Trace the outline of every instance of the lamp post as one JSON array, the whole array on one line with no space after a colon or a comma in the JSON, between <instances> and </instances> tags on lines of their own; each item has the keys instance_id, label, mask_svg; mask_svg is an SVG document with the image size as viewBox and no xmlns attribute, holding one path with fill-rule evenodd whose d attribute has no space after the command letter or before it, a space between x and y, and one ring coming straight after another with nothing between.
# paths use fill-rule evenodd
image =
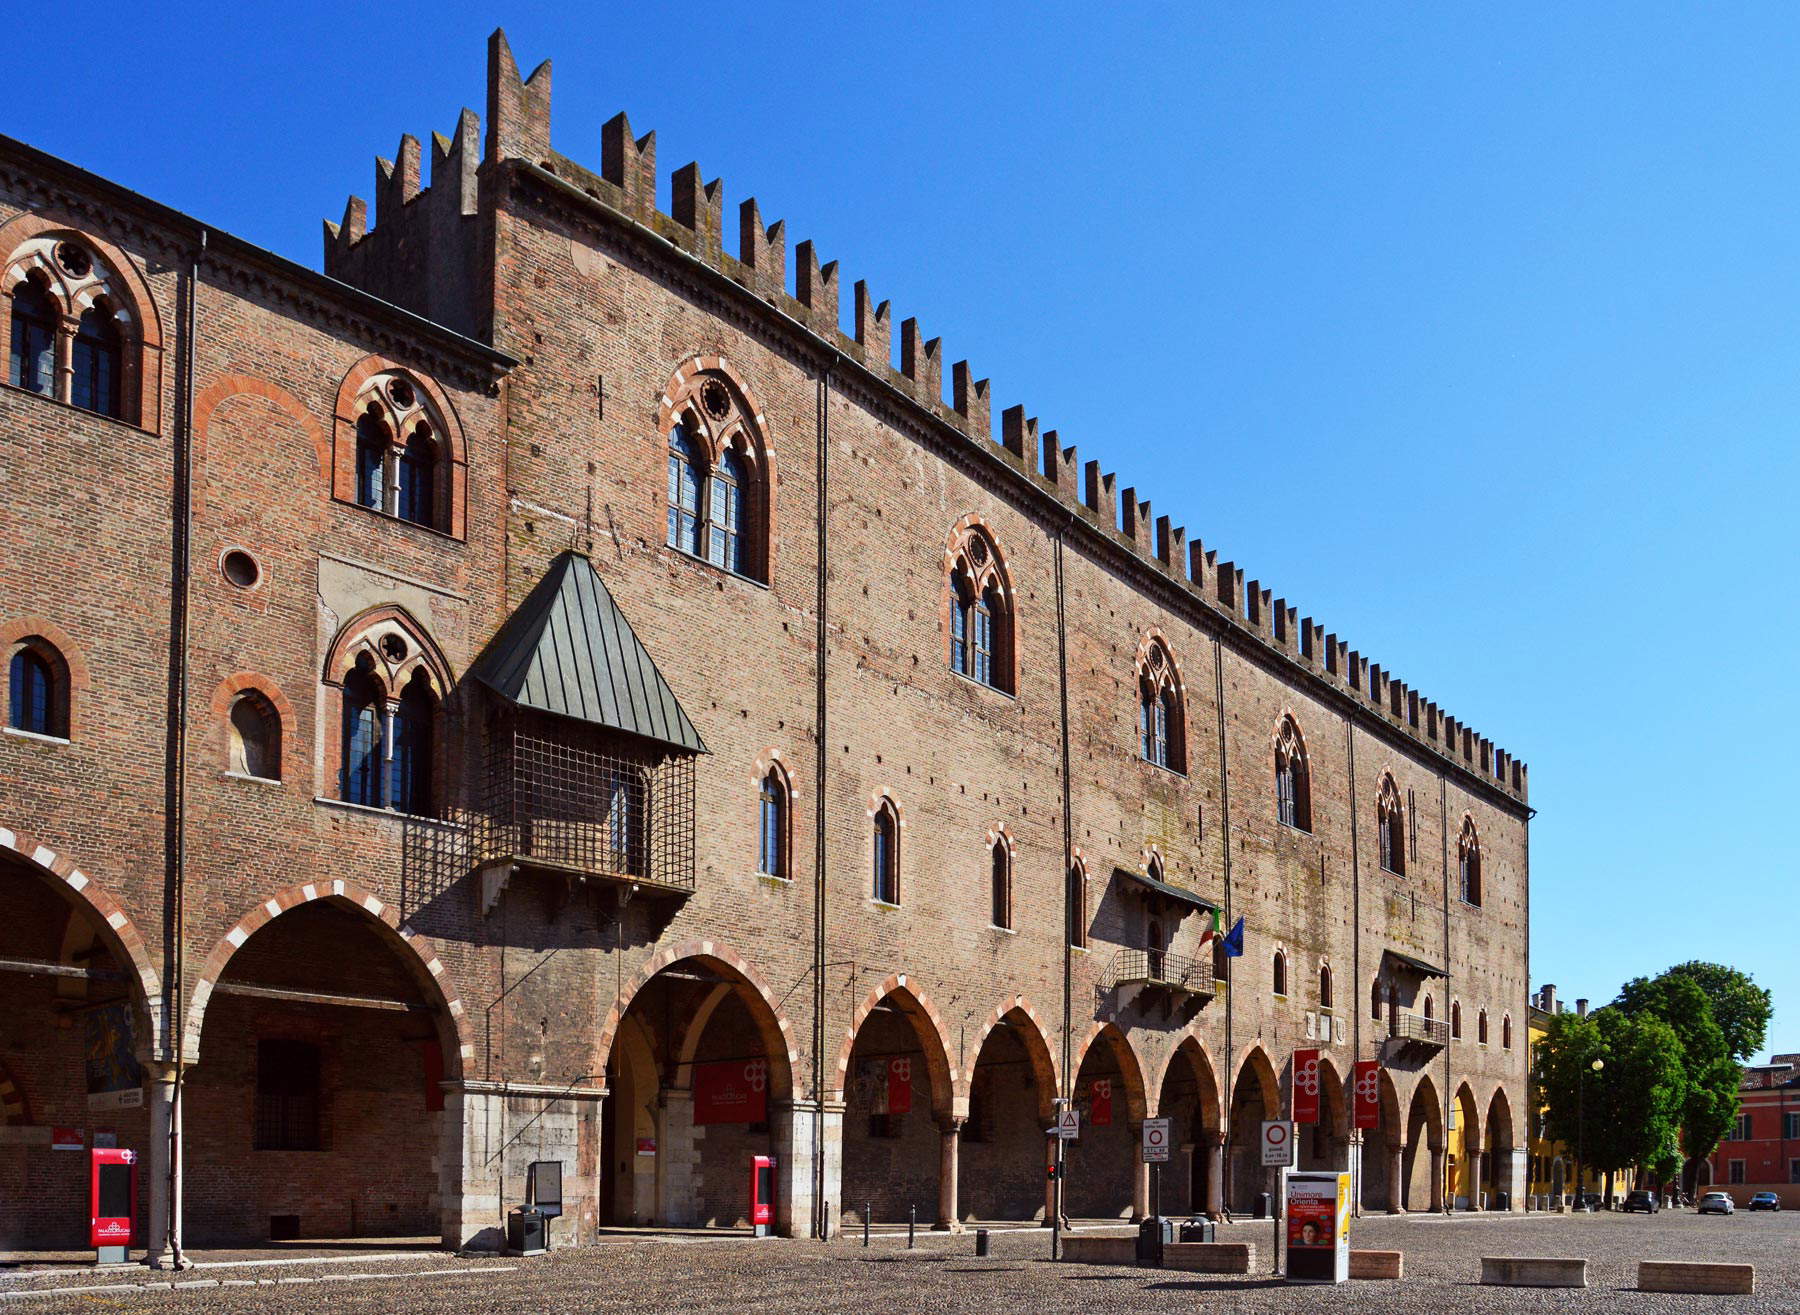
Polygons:
<instances>
[{"instance_id":1,"label":"lamp post","mask_svg":"<svg viewBox=\"0 0 1800 1315\"><path fill-rule=\"evenodd\" d=\"M1596 1057L1588 1067L1578 1071L1578 1131L1576 1170L1577 1209L1585 1208L1584 1192L1585 1170L1583 1149L1585 1128L1585 1077L1588 1070L1598 1073L1604 1069L1604 1060Z\"/></svg>"}]
</instances>

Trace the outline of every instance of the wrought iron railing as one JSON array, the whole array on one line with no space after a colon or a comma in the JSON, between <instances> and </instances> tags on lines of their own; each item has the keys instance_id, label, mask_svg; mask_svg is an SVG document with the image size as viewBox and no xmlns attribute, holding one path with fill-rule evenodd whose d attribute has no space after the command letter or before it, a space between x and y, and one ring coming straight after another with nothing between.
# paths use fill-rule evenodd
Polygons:
<instances>
[{"instance_id":1,"label":"wrought iron railing","mask_svg":"<svg viewBox=\"0 0 1800 1315\"><path fill-rule=\"evenodd\" d=\"M1447 1022L1404 1011L1395 1011L1391 1020L1389 1034L1391 1038L1443 1047L1448 1044L1449 1028Z\"/></svg>"},{"instance_id":2,"label":"wrought iron railing","mask_svg":"<svg viewBox=\"0 0 1800 1315\"><path fill-rule=\"evenodd\" d=\"M683 892L694 889L695 768L692 755L651 756L621 742L584 745L571 738L551 738L515 729L492 734L488 741L476 844L478 868L501 862Z\"/></svg>"},{"instance_id":3,"label":"wrought iron railing","mask_svg":"<svg viewBox=\"0 0 1800 1315\"><path fill-rule=\"evenodd\" d=\"M1113 984L1144 983L1173 988L1195 995L1212 995L1216 993L1213 968L1210 962L1173 955L1165 951L1126 948L1115 952L1112 968Z\"/></svg>"}]
</instances>

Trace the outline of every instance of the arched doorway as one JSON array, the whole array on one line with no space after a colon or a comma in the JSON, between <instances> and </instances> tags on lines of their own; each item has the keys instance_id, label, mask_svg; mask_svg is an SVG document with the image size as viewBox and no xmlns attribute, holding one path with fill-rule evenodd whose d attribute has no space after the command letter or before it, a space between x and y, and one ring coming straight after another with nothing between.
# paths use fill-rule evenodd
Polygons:
<instances>
[{"instance_id":1,"label":"arched doorway","mask_svg":"<svg viewBox=\"0 0 1800 1315\"><path fill-rule=\"evenodd\" d=\"M1452 1208L1476 1210L1481 1208L1483 1162L1480 1111L1468 1083L1464 1082L1458 1086L1454 1102L1456 1113L1456 1126L1450 1130L1448 1151L1449 1163L1448 1172Z\"/></svg>"},{"instance_id":2,"label":"arched doorway","mask_svg":"<svg viewBox=\"0 0 1800 1315\"><path fill-rule=\"evenodd\" d=\"M959 1207L964 1220L1028 1220L1042 1217L1045 1203L1046 1130L1053 1121L1057 1082L1052 1054L1035 1018L1017 1003L994 1020L977 1044L976 1059L968 1079L968 1114L961 1133Z\"/></svg>"},{"instance_id":3,"label":"arched doorway","mask_svg":"<svg viewBox=\"0 0 1800 1315\"><path fill-rule=\"evenodd\" d=\"M1227 1208L1235 1214L1251 1213L1259 1194L1274 1192L1276 1171L1261 1165L1261 1125L1263 1121L1280 1118L1282 1108L1279 1083L1273 1066L1261 1047L1254 1047L1240 1064L1232 1090L1229 1144L1230 1163Z\"/></svg>"},{"instance_id":4,"label":"arched doorway","mask_svg":"<svg viewBox=\"0 0 1800 1315\"><path fill-rule=\"evenodd\" d=\"M5 830L0 835L0 1006L7 1023L0 1031L0 1124L9 1130L0 1143L0 1250L79 1249L87 1243L87 1156L52 1149L52 1127L73 1128L89 1146L100 1133L160 1164L160 1148L153 1147L144 1066L160 1047L160 984L144 953L137 930L118 906L65 858ZM138 1209L142 1219L151 1189L146 1174Z\"/></svg>"},{"instance_id":5,"label":"arched doorway","mask_svg":"<svg viewBox=\"0 0 1800 1315\"><path fill-rule=\"evenodd\" d=\"M1513 1170L1516 1148L1510 1103L1503 1088L1494 1091L1487 1113L1483 1184L1488 1209L1513 1209L1521 1203L1514 1200Z\"/></svg>"},{"instance_id":6,"label":"arched doorway","mask_svg":"<svg viewBox=\"0 0 1800 1315\"><path fill-rule=\"evenodd\" d=\"M716 946L708 953L666 953L619 999L602 1042L608 1095L601 1123L599 1218L602 1226L748 1227L751 1158L774 1155L783 1188L776 1201L780 1225L789 1232L796 1226L788 1199L792 1190L785 1117L792 1098L792 1065L784 1028L763 987L743 961Z\"/></svg>"},{"instance_id":7,"label":"arched doorway","mask_svg":"<svg viewBox=\"0 0 1800 1315\"><path fill-rule=\"evenodd\" d=\"M1349 1113L1342 1080L1329 1056L1321 1055L1319 1060L1320 1110L1318 1123L1308 1128L1297 1128L1297 1167L1303 1170L1326 1172L1347 1172L1349 1168Z\"/></svg>"},{"instance_id":8,"label":"arched doorway","mask_svg":"<svg viewBox=\"0 0 1800 1315\"><path fill-rule=\"evenodd\" d=\"M1109 1023L1092 1036L1079 1063L1072 1091L1075 1107L1081 1118L1080 1136L1065 1149L1064 1212L1071 1218L1116 1218L1134 1216L1139 1154L1133 1127L1146 1116L1144 1083L1139 1063L1122 1031Z\"/></svg>"},{"instance_id":9,"label":"arched doorway","mask_svg":"<svg viewBox=\"0 0 1800 1315\"><path fill-rule=\"evenodd\" d=\"M1409 1103L1404 1164L1404 1208L1409 1211L1437 1210L1442 1207L1444 1138L1443 1113L1435 1087L1429 1076L1421 1075Z\"/></svg>"},{"instance_id":10,"label":"arched doorway","mask_svg":"<svg viewBox=\"0 0 1800 1315\"><path fill-rule=\"evenodd\" d=\"M1200 1043L1191 1036L1184 1039L1173 1054L1163 1076L1157 1103L1158 1114L1170 1120L1171 1159L1161 1172L1160 1211L1166 1214L1216 1214L1223 1209L1222 1157L1220 1153L1223 1134L1220 1096L1211 1061Z\"/></svg>"},{"instance_id":11,"label":"arched doorway","mask_svg":"<svg viewBox=\"0 0 1800 1315\"><path fill-rule=\"evenodd\" d=\"M946 1051L934 1012L900 977L890 978L863 1006L847 1038L848 1054L839 1061L844 1084L841 1191L845 1221L906 1222L910 1217L950 1227L955 1221L944 1216L949 1194L941 1193L945 1134L953 1129L953 1091Z\"/></svg>"},{"instance_id":12,"label":"arched doorway","mask_svg":"<svg viewBox=\"0 0 1800 1315\"><path fill-rule=\"evenodd\" d=\"M444 1156L446 1103L443 1081L461 1076L466 1043L458 1024L462 1011L428 942L397 930L392 909L346 882L282 891L248 915L220 941L201 969L186 1019L190 1066L184 1081L186 1237L190 1244L222 1246L308 1239L360 1237L440 1237L457 1241L460 1167Z\"/></svg>"},{"instance_id":13,"label":"arched doorway","mask_svg":"<svg viewBox=\"0 0 1800 1315\"><path fill-rule=\"evenodd\" d=\"M1397 1088L1388 1069L1380 1066L1376 1071L1379 1112L1378 1127L1364 1130L1361 1206L1364 1211L1402 1212L1404 1205L1404 1130Z\"/></svg>"}]
</instances>

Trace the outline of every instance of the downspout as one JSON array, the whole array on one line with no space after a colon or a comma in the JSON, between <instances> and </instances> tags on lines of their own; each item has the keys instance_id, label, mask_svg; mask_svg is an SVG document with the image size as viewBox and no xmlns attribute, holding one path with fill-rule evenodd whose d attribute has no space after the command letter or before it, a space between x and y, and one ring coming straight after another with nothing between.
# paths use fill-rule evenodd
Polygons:
<instances>
[{"instance_id":1,"label":"downspout","mask_svg":"<svg viewBox=\"0 0 1800 1315\"><path fill-rule=\"evenodd\" d=\"M175 512L172 538L170 708L166 786L167 882L171 893L165 983L165 1029L172 1026L174 1078L170 1099L167 1158L168 1243L176 1270L189 1267L180 1244L182 1212L179 1173L186 1045L185 1012L180 1007L185 975L185 800L187 777L188 654L190 641L194 400L196 312L200 263L208 247L208 230L202 228L189 262L181 358L180 431L176 451Z\"/></svg>"},{"instance_id":2,"label":"downspout","mask_svg":"<svg viewBox=\"0 0 1800 1315\"><path fill-rule=\"evenodd\" d=\"M1363 1013L1361 982L1360 862L1355 771L1354 722L1346 720L1346 733L1348 785L1350 805L1353 906L1353 963L1352 1002L1354 1045L1352 1071L1353 1085L1355 1076L1354 1062L1361 1057L1361 1024ZM1359 1218L1363 1212L1363 1189L1367 1176L1365 1155L1359 1154L1357 1161L1357 1176L1354 1184L1353 1213ZM1375 1043L1379 1060L1380 1039L1377 1035ZM1366 1152L1366 1137L1363 1144Z\"/></svg>"},{"instance_id":3,"label":"downspout","mask_svg":"<svg viewBox=\"0 0 1800 1315\"><path fill-rule=\"evenodd\" d=\"M1072 764L1067 667L1065 575L1064 567L1065 535L1075 517L1071 512L1056 533L1054 560L1054 575L1058 655L1059 710L1064 858L1061 880L1064 906L1061 1059L1061 1097L1066 1102L1071 1096L1075 1076L1072 1072L1072 972L1075 905L1072 896L1072 874L1074 870L1074 848L1072 810Z\"/></svg>"},{"instance_id":4,"label":"downspout","mask_svg":"<svg viewBox=\"0 0 1800 1315\"><path fill-rule=\"evenodd\" d=\"M828 769L826 660L828 643L829 497L828 465L830 377L839 358L835 354L826 362L817 382L816 462L815 729L813 995L813 1165L814 1187L812 1236L828 1241L831 1233L826 1191L824 1052L825 1048L826 844L826 782Z\"/></svg>"},{"instance_id":5,"label":"downspout","mask_svg":"<svg viewBox=\"0 0 1800 1315\"><path fill-rule=\"evenodd\" d=\"M1440 772L1440 818L1442 838L1443 885L1443 957L1446 993L1446 1025L1454 1015L1454 986L1455 974L1450 945L1450 897L1447 802L1447 782ZM1444 1078L1446 1097L1446 1114L1456 1108L1452 1070L1452 1045L1446 1044L1444 1048ZM1480 1146L1472 1152L1468 1142L1468 1129L1461 1127L1460 1110L1458 1116L1458 1129L1463 1139L1460 1169L1465 1170L1474 1161L1471 1156L1480 1154ZM1473 1181L1471 1195L1478 1205L1482 1189L1479 1174ZM1445 1213L1452 1213L1454 1208L1454 1194L1445 1190Z\"/></svg>"},{"instance_id":6,"label":"downspout","mask_svg":"<svg viewBox=\"0 0 1800 1315\"><path fill-rule=\"evenodd\" d=\"M1224 894L1224 922L1228 933L1232 925L1232 865L1227 727L1222 668L1222 640L1216 633L1213 637L1215 676L1215 699L1218 721L1218 743L1220 770L1222 871ZM1221 1129L1224 1139L1220 1156L1220 1199L1227 1214L1231 1211L1231 1135L1234 1079L1233 1018L1233 997L1235 993L1228 978L1226 993L1226 1040L1221 1101Z\"/></svg>"}]
</instances>

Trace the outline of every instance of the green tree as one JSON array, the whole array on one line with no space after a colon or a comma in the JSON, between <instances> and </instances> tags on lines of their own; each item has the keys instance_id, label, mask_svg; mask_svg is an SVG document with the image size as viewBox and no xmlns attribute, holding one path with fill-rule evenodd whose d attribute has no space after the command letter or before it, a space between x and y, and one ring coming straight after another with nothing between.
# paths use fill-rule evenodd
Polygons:
<instances>
[{"instance_id":1,"label":"green tree","mask_svg":"<svg viewBox=\"0 0 1800 1315\"><path fill-rule=\"evenodd\" d=\"M1736 1063L1743 1064L1763 1048L1772 1010L1772 999L1769 991L1756 985L1750 975L1729 966L1701 961L1690 961L1670 968L1663 976L1681 976L1692 980L1704 990L1712 1004L1713 1016L1725 1036L1728 1053Z\"/></svg>"},{"instance_id":2,"label":"green tree","mask_svg":"<svg viewBox=\"0 0 1800 1315\"><path fill-rule=\"evenodd\" d=\"M1671 1026L1649 1012L1632 1014L1610 1005L1587 1016L1560 1013L1549 1020L1545 1036L1536 1048L1534 1076L1545 1107L1548 1136L1580 1154L1585 1168L1609 1172L1665 1159L1677 1142L1686 1091L1681 1042ZM1592 1068L1595 1059L1603 1062L1600 1071Z\"/></svg>"},{"instance_id":3,"label":"green tree","mask_svg":"<svg viewBox=\"0 0 1800 1315\"><path fill-rule=\"evenodd\" d=\"M1636 978L1624 985L1616 1006L1628 1014L1654 1016L1669 1024L1681 1042L1683 1079L1681 1127L1688 1156L1697 1158L1710 1155L1731 1125L1737 1111L1739 1070L1731 1055L1726 1035L1714 1019L1711 996L1693 977L1671 970L1654 979Z\"/></svg>"}]
</instances>

